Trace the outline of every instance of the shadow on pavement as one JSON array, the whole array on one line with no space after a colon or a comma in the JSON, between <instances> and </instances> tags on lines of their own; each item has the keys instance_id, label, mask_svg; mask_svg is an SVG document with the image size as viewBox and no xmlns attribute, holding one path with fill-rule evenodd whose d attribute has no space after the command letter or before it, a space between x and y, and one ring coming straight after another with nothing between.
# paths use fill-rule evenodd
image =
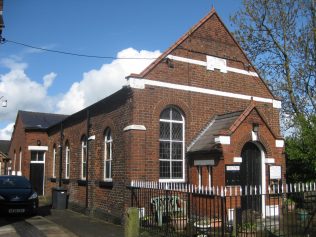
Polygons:
<instances>
[{"instance_id":1,"label":"shadow on pavement","mask_svg":"<svg viewBox=\"0 0 316 237\"><path fill-rule=\"evenodd\" d=\"M7 214L1 213L0 216L0 227L7 225L13 224L15 223L24 221L37 215L45 217L51 215L51 205L44 205L46 206L41 206L37 209L36 213L32 214L27 213L23 214Z\"/></svg>"}]
</instances>

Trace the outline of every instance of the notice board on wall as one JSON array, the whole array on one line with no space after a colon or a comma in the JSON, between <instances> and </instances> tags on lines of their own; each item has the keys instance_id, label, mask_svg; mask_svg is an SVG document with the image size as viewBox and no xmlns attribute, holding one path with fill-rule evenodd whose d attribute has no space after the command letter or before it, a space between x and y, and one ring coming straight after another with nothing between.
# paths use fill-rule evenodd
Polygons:
<instances>
[{"instance_id":1,"label":"notice board on wall","mask_svg":"<svg viewBox=\"0 0 316 237\"><path fill-rule=\"evenodd\" d=\"M280 180L282 178L281 171L281 166L277 166L273 165L274 166L270 166L270 171L269 169L270 176L270 180Z\"/></svg>"},{"instance_id":2,"label":"notice board on wall","mask_svg":"<svg viewBox=\"0 0 316 237\"><path fill-rule=\"evenodd\" d=\"M240 165L226 165L225 168L225 181L226 185L240 185Z\"/></svg>"}]
</instances>

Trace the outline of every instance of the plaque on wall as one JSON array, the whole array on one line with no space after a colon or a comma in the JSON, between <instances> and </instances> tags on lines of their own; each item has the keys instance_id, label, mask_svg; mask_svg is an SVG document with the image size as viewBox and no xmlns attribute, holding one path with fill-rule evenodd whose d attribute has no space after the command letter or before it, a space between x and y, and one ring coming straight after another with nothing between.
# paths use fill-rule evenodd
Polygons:
<instances>
[{"instance_id":1,"label":"plaque on wall","mask_svg":"<svg viewBox=\"0 0 316 237\"><path fill-rule=\"evenodd\" d=\"M228 185L240 185L240 165L226 165L225 170L225 184Z\"/></svg>"},{"instance_id":2,"label":"plaque on wall","mask_svg":"<svg viewBox=\"0 0 316 237\"><path fill-rule=\"evenodd\" d=\"M194 160L194 166L213 166L215 165L215 161L213 160Z\"/></svg>"},{"instance_id":3,"label":"plaque on wall","mask_svg":"<svg viewBox=\"0 0 316 237\"><path fill-rule=\"evenodd\" d=\"M270 166L270 180L277 180L281 179L281 166Z\"/></svg>"}]
</instances>

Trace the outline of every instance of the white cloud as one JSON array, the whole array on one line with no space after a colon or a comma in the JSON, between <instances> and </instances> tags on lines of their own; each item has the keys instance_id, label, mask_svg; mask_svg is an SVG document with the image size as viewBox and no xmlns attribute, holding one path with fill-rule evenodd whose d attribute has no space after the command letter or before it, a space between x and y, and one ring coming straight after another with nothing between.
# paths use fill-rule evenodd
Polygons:
<instances>
[{"instance_id":1,"label":"white cloud","mask_svg":"<svg viewBox=\"0 0 316 237\"><path fill-rule=\"evenodd\" d=\"M9 123L7 126L2 129L0 129L0 140L9 140L11 137L11 135L13 131L14 123Z\"/></svg>"},{"instance_id":2,"label":"white cloud","mask_svg":"<svg viewBox=\"0 0 316 237\"><path fill-rule=\"evenodd\" d=\"M1 121L5 120L10 121L14 121L16 117L18 110L27 110L47 112L52 112L54 108L53 98L47 96L47 89L51 86L56 75L55 73L49 73L43 77L43 84L37 82L31 79L26 75L25 70L28 64L11 59L1 59L1 64L10 69L6 74L0 74L0 95L9 102L8 103L7 107L0 109L0 117Z\"/></svg>"},{"instance_id":3,"label":"white cloud","mask_svg":"<svg viewBox=\"0 0 316 237\"><path fill-rule=\"evenodd\" d=\"M59 95L48 96L47 91L53 84L57 74L53 72L48 73L42 77L42 83L36 81L30 78L26 73L27 63L21 61L21 58L15 57L7 58L0 61L1 65L9 69L8 73L0 74L0 97L2 96L9 101L6 108L0 108L0 121L15 121L18 110L25 110L43 112L70 114L79 110L113 93L126 84L126 76L132 73L139 73L155 59L161 54L158 50L153 52L144 50L138 51L132 48L121 50L117 55L118 58L149 58L152 60L144 59L127 59L113 60L111 63L102 65L99 69L94 69L84 73L82 78L79 82L74 82L67 92L63 95ZM0 139L9 139L13 128L12 122L0 131Z\"/></svg>"},{"instance_id":4,"label":"white cloud","mask_svg":"<svg viewBox=\"0 0 316 237\"><path fill-rule=\"evenodd\" d=\"M48 74L43 77L44 85L44 86L46 89L50 87L52 84L57 75L56 73L52 72Z\"/></svg>"},{"instance_id":5,"label":"white cloud","mask_svg":"<svg viewBox=\"0 0 316 237\"><path fill-rule=\"evenodd\" d=\"M125 77L132 73L139 73L155 59L161 54L158 50L152 52L144 50L138 51L132 48L128 48L121 51L117 54L117 58L145 58L147 59L118 59L114 60L109 64L104 64L98 69L94 69L83 74L83 79L79 82L75 82L57 105L57 112L68 114L73 113L107 96L120 89L120 88L127 83Z\"/></svg>"}]
</instances>

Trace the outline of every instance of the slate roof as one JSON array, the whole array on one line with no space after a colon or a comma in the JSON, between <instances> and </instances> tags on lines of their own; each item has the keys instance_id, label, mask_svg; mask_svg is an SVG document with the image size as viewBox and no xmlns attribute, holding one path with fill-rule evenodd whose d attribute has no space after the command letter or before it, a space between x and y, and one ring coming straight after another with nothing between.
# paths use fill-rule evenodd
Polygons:
<instances>
[{"instance_id":1,"label":"slate roof","mask_svg":"<svg viewBox=\"0 0 316 237\"><path fill-rule=\"evenodd\" d=\"M211 150L213 145L215 144L215 137L223 133L229 129L231 127L244 111L236 111L238 112L234 112L221 115L216 115L212 120L200 134L192 143L188 148L188 152L207 152Z\"/></svg>"},{"instance_id":2,"label":"slate roof","mask_svg":"<svg viewBox=\"0 0 316 237\"><path fill-rule=\"evenodd\" d=\"M10 143L10 141L8 140L0 140L0 152L2 152L4 154L8 154Z\"/></svg>"},{"instance_id":3,"label":"slate roof","mask_svg":"<svg viewBox=\"0 0 316 237\"><path fill-rule=\"evenodd\" d=\"M68 115L56 114L48 113L44 113L25 111L19 111L18 113L22 121L23 125L25 129L33 129L44 130L53 125L60 122L61 121L67 117L68 117Z\"/></svg>"}]
</instances>

